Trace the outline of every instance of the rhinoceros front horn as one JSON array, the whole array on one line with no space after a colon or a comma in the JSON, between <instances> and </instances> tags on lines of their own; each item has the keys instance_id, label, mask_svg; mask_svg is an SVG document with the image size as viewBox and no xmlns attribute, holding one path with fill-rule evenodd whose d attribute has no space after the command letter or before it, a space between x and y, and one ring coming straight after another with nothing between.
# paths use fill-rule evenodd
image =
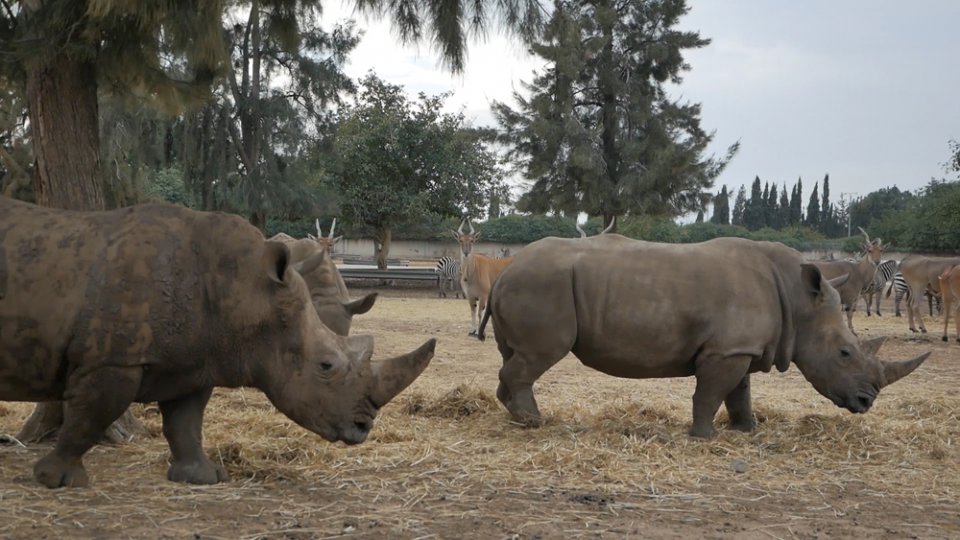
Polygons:
<instances>
[{"instance_id":1,"label":"rhinoceros front horn","mask_svg":"<svg viewBox=\"0 0 960 540\"><path fill-rule=\"evenodd\" d=\"M434 355L436 339L432 338L411 353L390 359L374 362L372 366L373 378L373 387L370 392L370 400L378 409L383 406L413 382L425 369Z\"/></svg>"},{"instance_id":2,"label":"rhinoceros front horn","mask_svg":"<svg viewBox=\"0 0 960 540\"><path fill-rule=\"evenodd\" d=\"M909 360L894 362L883 362L884 372L884 386L891 384L911 373L925 361L931 353L927 352Z\"/></svg>"}]
</instances>

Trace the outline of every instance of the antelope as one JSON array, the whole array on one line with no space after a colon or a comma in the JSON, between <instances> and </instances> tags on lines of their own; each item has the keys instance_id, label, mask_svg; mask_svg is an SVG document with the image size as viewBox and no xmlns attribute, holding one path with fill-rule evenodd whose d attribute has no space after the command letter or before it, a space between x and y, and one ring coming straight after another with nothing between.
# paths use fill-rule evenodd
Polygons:
<instances>
[{"instance_id":1,"label":"antelope","mask_svg":"<svg viewBox=\"0 0 960 540\"><path fill-rule=\"evenodd\" d=\"M472 329L468 335L477 335L479 323L478 304L480 313L485 312L489 294L492 284L501 271L510 264L514 257L495 259L473 252L473 247L480 237L480 233L475 230L469 220L464 220L457 231L451 231L460 244L461 260L461 284L464 294L470 304ZM463 230L465 224L469 224L470 232L466 234Z\"/></svg>"}]
</instances>

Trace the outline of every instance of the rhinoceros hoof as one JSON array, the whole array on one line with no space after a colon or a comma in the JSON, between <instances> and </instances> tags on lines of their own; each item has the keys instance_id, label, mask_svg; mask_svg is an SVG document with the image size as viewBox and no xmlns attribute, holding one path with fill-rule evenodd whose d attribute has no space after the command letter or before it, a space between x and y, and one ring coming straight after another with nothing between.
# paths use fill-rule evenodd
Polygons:
<instances>
[{"instance_id":1,"label":"rhinoceros hoof","mask_svg":"<svg viewBox=\"0 0 960 540\"><path fill-rule=\"evenodd\" d=\"M921 333L927 333L927 329L925 328L921 328Z\"/></svg>"},{"instance_id":2,"label":"rhinoceros hoof","mask_svg":"<svg viewBox=\"0 0 960 540\"><path fill-rule=\"evenodd\" d=\"M39 460L34 467L34 475L37 481L49 488L70 487L85 487L89 485L89 478L83 466L79 461L72 463L65 461L54 454L49 454Z\"/></svg>"},{"instance_id":3,"label":"rhinoceros hoof","mask_svg":"<svg viewBox=\"0 0 960 540\"><path fill-rule=\"evenodd\" d=\"M194 484L214 484L229 481L229 476L225 469L219 466L214 465L212 461L206 460L205 461L177 462L172 463L168 471L167 477L170 481Z\"/></svg>"},{"instance_id":4,"label":"rhinoceros hoof","mask_svg":"<svg viewBox=\"0 0 960 540\"><path fill-rule=\"evenodd\" d=\"M512 413L512 421L526 428L540 428L544 423L543 418L538 414L533 414L525 412L518 413Z\"/></svg>"},{"instance_id":5,"label":"rhinoceros hoof","mask_svg":"<svg viewBox=\"0 0 960 540\"><path fill-rule=\"evenodd\" d=\"M747 422L737 422L729 424L729 429L732 430L744 432L751 432L755 429L757 424L754 419L751 419Z\"/></svg>"},{"instance_id":6,"label":"rhinoceros hoof","mask_svg":"<svg viewBox=\"0 0 960 540\"><path fill-rule=\"evenodd\" d=\"M713 438L716 434L715 429L711 426L704 428L705 427L692 426L688 433L691 437L698 438L706 439Z\"/></svg>"}]
</instances>

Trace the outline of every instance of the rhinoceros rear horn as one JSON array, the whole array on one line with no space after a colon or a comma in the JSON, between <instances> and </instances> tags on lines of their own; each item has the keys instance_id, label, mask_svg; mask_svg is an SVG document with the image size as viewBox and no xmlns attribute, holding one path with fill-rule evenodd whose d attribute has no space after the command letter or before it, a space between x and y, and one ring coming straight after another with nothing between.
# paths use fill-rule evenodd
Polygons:
<instances>
[{"instance_id":1,"label":"rhinoceros rear horn","mask_svg":"<svg viewBox=\"0 0 960 540\"><path fill-rule=\"evenodd\" d=\"M327 255L327 250L323 250L318 253L308 258L293 265L293 269L302 275L305 275L310 273L317 269L323 262Z\"/></svg>"},{"instance_id":2,"label":"rhinoceros rear horn","mask_svg":"<svg viewBox=\"0 0 960 540\"><path fill-rule=\"evenodd\" d=\"M850 274L849 273L826 281L835 289L841 286L846 283L849 278Z\"/></svg>"},{"instance_id":3,"label":"rhinoceros rear horn","mask_svg":"<svg viewBox=\"0 0 960 540\"><path fill-rule=\"evenodd\" d=\"M911 373L925 361L931 353L927 352L912 359L895 362L883 362L884 372L884 381L883 386L891 384Z\"/></svg>"},{"instance_id":4,"label":"rhinoceros rear horn","mask_svg":"<svg viewBox=\"0 0 960 540\"><path fill-rule=\"evenodd\" d=\"M344 303L345 310L352 315L359 315L368 312L373 306L379 294L375 292L367 295L359 299Z\"/></svg>"},{"instance_id":5,"label":"rhinoceros rear horn","mask_svg":"<svg viewBox=\"0 0 960 540\"><path fill-rule=\"evenodd\" d=\"M411 353L386 360L374 362L372 366L373 378L373 387L370 392L370 400L378 409L386 404L414 381L425 369L434 355L436 339L432 338Z\"/></svg>"},{"instance_id":6,"label":"rhinoceros rear horn","mask_svg":"<svg viewBox=\"0 0 960 540\"><path fill-rule=\"evenodd\" d=\"M860 350L868 356L876 356L881 346L883 345L887 338L884 336L879 337L868 340L861 341L859 346Z\"/></svg>"}]
</instances>

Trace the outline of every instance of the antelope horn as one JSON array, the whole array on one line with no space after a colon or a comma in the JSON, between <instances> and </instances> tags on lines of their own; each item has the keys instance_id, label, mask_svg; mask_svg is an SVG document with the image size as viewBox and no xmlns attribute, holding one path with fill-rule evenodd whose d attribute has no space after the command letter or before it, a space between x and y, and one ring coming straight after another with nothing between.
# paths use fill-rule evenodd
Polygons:
<instances>
[{"instance_id":1,"label":"antelope horn","mask_svg":"<svg viewBox=\"0 0 960 540\"><path fill-rule=\"evenodd\" d=\"M461 224L458 229L457 232L461 235L463 234L463 230L462 230L465 223L465 220L461 222Z\"/></svg>"},{"instance_id":2,"label":"antelope horn","mask_svg":"<svg viewBox=\"0 0 960 540\"><path fill-rule=\"evenodd\" d=\"M895 362L882 362L884 370L884 382L882 387L893 383L914 371L918 367L930 356L931 352L927 352L912 359Z\"/></svg>"},{"instance_id":3,"label":"antelope horn","mask_svg":"<svg viewBox=\"0 0 960 540\"><path fill-rule=\"evenodd\" d=\"M336 224L336 216L333 220L328 238L333 238L334 236L334 232Z\"/></svg>"},{"instance_id":4,"label":"antelope horn","mask_svg":"<svg viewBox=\"0 0 960 540\"><path fill-rule=\"evenodd\" d=\"M866 241L868 244L872 243L867 232L861 227L857 227L865 237Z\"/></svg>"},{"instance_id":5,"label":"antelope horn","mask_svg":"<svg viewBox=\"0 0 960 540\"><path fill-rule=\"evenodd\" d=\"M605 234L609 232L614 228L616 219L616 216L612 216L610 224L599 234Z\"/></svg>"},{"instance_id":6,"label":"antelope horn","mask_svg":"<svg viewBox=\"0 0 960 540\"><path fill-rule=\"evenodd\" d=\"M474 228L472 224L468 219L467 222L470 227L470 234L474 236L475 232Z\"/></svg>"},{"instance_id":7,"label":"antelope horn","mask_svg":"<svg viewBox=\"0 0 960 540\"><path fill-rule=\"evenodd\" d=\"M581 237L582 238L586 238L587 236L586 232L580 227L579 223L575 223L575 227L576 229L579 233Z\"/></svg>"},{"instance_id":8,"label":"antelope horn","mask_svg":"<svg viewBox=\"0 0 960 540\"><path fill-rule=\"evenodd\" d=\"M317 237L322 239L323 235L319 222L319 219L315 217L315 224L317 232Z\"/></svg>"}]
</instances>

